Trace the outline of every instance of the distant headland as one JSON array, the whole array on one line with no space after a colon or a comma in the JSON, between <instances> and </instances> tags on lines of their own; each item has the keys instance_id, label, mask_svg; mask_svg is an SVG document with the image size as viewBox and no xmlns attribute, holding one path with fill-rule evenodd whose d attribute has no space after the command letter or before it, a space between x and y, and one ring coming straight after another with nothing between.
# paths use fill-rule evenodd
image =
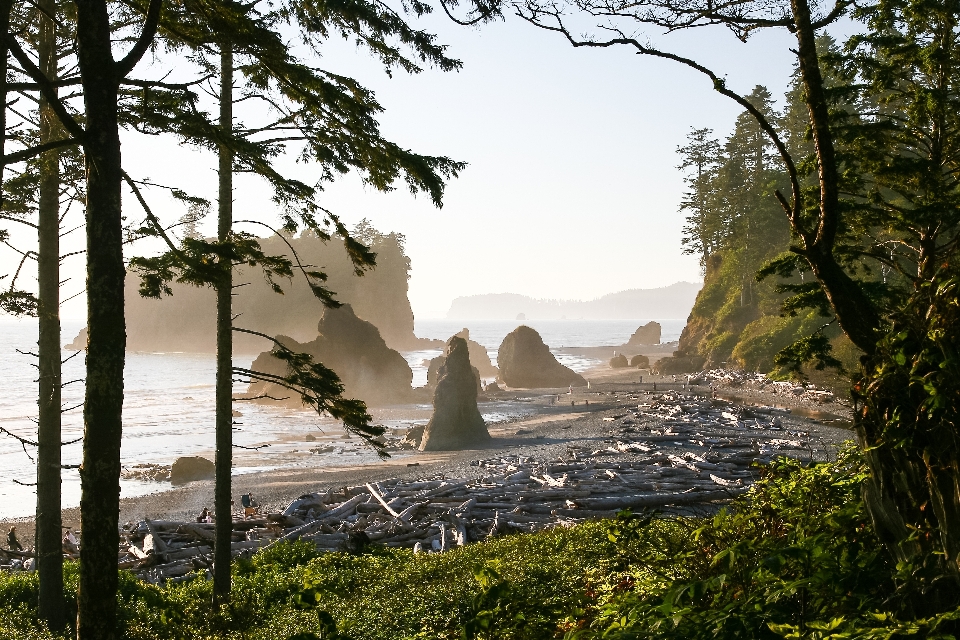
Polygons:
<instances>
[{"instance_id":1,"label":"distant headland","mask_svg":"<svg viewBox=\"0 0 960 640\"><path fill-rule=\"evenodd\" d=\"M609 294L589 301L538 299L514 293L485 294L459 297L454 299L446 316L449 319L494 320L515 320L522 314L524 319L537 320L583 319L589 320L642 319L686 319L690 312L703 283L678 282L665 287L649 289L632 289Z\"/></svg>"}]
</instances>

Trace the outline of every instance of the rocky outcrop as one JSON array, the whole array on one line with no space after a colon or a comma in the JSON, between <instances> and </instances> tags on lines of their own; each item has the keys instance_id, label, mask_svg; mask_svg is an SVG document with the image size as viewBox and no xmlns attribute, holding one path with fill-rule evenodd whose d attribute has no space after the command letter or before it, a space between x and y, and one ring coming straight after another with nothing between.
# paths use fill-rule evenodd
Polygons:
<instances>
[{"instance_id":1,"label":"rocky outcrop","mask_svg":"<svg viewBox=\"0 0 960 640\"><path fill-rule=\"evenodd\" d=\"M345 304L338 309L326 309L319 322L317 339L302 344L287 336L277 336L279 341L292 351L308 353L318 362L336 372L344 384L346 396L362 400L371 405L402 403L410 399L413 373L409 365L402 355L388 347L375 326L357 317L350 305ZM254 370L277 375L287 375L286 364L273 357L270 352L263 352L250 367ZM248 394L252 396L267 394L276 397L295 396L291 392L271 383L253 382L248 389ZM299 404L299 398L291 397L285 404Z\"/></svg>"},{"instance_id":2,"label":"rocky outcrop","mask_svg":"<svg viewBox=\"0 0 960 640\"><path fill-rule=\"evenodd\" d=\"M500 392L504 390L498 385L496 381L492 381L486 385L484 389L486 393L491 393Z\"/></svg>"},{"instance_id":3,"label":"rocky outcrop","mask_svg":"<svg viewBox=\"0 0 960 640\"><path fill-rule=\"evenodd\" d=\"M634 356L629 360L629 365L636 368L645 369L650 367L650 361L648 356L640 354Z\"/></svg>"},{"instance_id":4,"label":"rocky outcrop","mask_svg":"<svg viewBox=\"0 0 960 640\"><path fill-rule=\"evenodd\" d=\"M444 342L419 339L414 335L414 318L408 295L410 261L404 250L402 235L380 233L370 226L353 232L377 254L377 268L366 272L363 278L356 277L353 264L342 238L337 236L325 241L308 231L295 238L274 236L257 239L267 255L290 255L292 246L303 264L320 265L328 277L326 285L335 292L338 300L352 305L358 315L376 326L389 347L397 350L442 349ZM128 351L176 351L214 353L216 344L216 303L213 288L171 281L172 294L161 299L143 298L138 293L140 279L132 269L125 277L125 308ZM243 327L271 335L288 335L301 342L312 340L315 334L315 323L324 308L301 274L281 284L285 295L277 295L263 276L260 266L239 265L234 280L248 285L234 289L233 312L241 315ZM234 347L237 353L256 353L269 347L267 340L248 334L234 333ZM86 348L84 339L74 347L78 349Z\"/></svg>"},{"instance_id":5,"label":"rocky outcrop","mask_svg":"<svg viewBox=\"0 0 960 640\"><path fill-rule=\"evenodd\" d=\"M470 362L482 377L496 377L499 372L498 368L494 366L485 347L479 343L470 339L470 335L468 327L455 334L467 341L469 353Z\"/></svg>"},{"instance_id":6,"label":"rocky outcrop","mask_svg":"<svg viewBox=\"0 0 960 640\"><path fill-rule=\"evenodd\" d=\"M446 362L446 355L441 355L429 360L427 375L427 386L434 389L438 384L440 376L439 372L441 367ZM472 370L476 379L478 393L482 392L482 381L478 367L472 366Z\"/></svg>"},{"instance_id":7,"label":"rocky outcrop","mask_svg":"<svg viewBox=\"0 0 960 640\"><path fill-rule=\"evenodd\" d=\"M689 356L683 356L675 352L673 356L659 360L653 365L654 372L663 375L694 373L701 371L707 359L699 355Z\"/></svg>"},{"instance_id":8,"label":"rocky outcrop","mask_svg":"<svg viewBox=\"0 0 960 640\"><path fill-rule=\"evenodd\" d=\"M629 366L629 363L626 357L622 354L617 354L609 360L609 364L611 368L624 368Z\"/></svg>"},{"instance_id":9,"label":"rocky outcrop","mask_svg":"<svg viewBox=\"0 0 960 640\"><path fill-rule=\"evenodd\" d=\"M192 456L178 458L173 464L170 471L170 480L172 484L176 485L194 481L212 479L215 477L215 464L207 458Z\"/></svg>"},{"instance_id":10,"label":"rocky outcrop","mask_svg":"<svg viewBox=\"0 0 960 640\"><path fill-rule=\"evenodd\" d=\"M631 346L640 345L653 345L660 344L662 329L660 324L654 321L652 321L638 328L630 338L627 344Z\"/></svg>"},{"instance_id":11,"label":"rocky outcrop","mask_svg":"<svg viewBox=\"0 0 960 640\"><path fill-rule=\"evenodd\" d=\"M83 327L71 343L64 345L65 349L77 351L86 350L88 341L87 328Z\"/></svg>"},{"instance_id":12,"label":"rocky outcrop","mask_svg":"<svg viewBox=\"0 0 960 640\"><path fill-rule=\"evenodd\" d=\"M477 406L477 378L471 365L467 341L455 335L448 341L444 361L439 370L439 378L434 398L434 413L424 431L419 449L423 451L458 450L482 445L492 440Z\"/></svg>"},{"instance_id":13,"label":"rocky outcrop","mask_svg":"<svg viewBox=\"0 0 960 640\"><path fill-rule=\"evenodd\" d=\"M497 361L500 371L500 380L510 387L529 388L555 388L571 386L586 386L586 380L581 376L567 367L559 363L543 342L541 336L532 328L522 325L505 337L498 351Z\"/></svg>"}]
</instances>

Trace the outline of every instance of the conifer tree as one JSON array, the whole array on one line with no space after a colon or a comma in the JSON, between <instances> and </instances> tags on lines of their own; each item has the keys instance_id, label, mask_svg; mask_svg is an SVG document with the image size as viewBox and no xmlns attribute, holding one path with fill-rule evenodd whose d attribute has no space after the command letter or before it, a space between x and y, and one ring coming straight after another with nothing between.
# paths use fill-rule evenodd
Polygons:
<instances>
[{"instance_id":1,"label":"conifer tree","mask_svg":"<svg viewBox=\"0 0 960 640\"><path fill-rule=\"evenodd\" d=\"M455 175L464 166L448 159L414 154L380 137L373 115L380 110L371 95L350 79L313 69L294 58L272 29L282 19L294 20L306 40L319 47L332 25L353 33L390 68L396 66L415 72L420 68L387 42L394 35L420 59L450 70L458 67L428 35L415 31L382 5L362 3L330 13L312 5L292 5L284 15L230 2L199 2L161 21L161 34L170 44L190 50L202 69L213 69L213 63L204 62L219 52L219 122L215 127L194 109L183 109L196 99L172 103L171 111L158 115L179 125L178 133L191 142L216 146L219 159L218 240L213 244L185 238L184 245L155 258L137 258L132 263L143 277L142 293L153 297L169 291L165 283L175 277L182 281L213 286L217 293L217 460L216 504L217 526L214 577L215 594L223 601L230 591L232 424L232 378L236 374L257 379L268 374L234 368L231 361L233 321L231 307L233 266L244 262L265 268L268 277L291 276L297 257L264 256L254 237L234 232L232 195L233 167L239 165L269 181L275 188L275 199L299 214L296 221L288 214L285 227L291 231L298 222L325 240L329 235L315 223L314 195L319 185L309 186L284 177L273 168L272 159L282 149L274 139L263 142L264 135L281 136L283 142L299 141L305 146L301 156L318 164L325 180L354 168L374 187L387 191L401 176L413 192L427 191L439 206L445 178ZM343 385L319 364L312 364L314 374L304 375L301 355L279 351L292 369L284 382L317 408L316 398L328 395L349 428L370 441L383 431L371 425L363 404L338 399ZM232 110L235 99L264 99L279 113L272 121L257 127L234 125ZM374 254L354 239L334 215L324 212L344 241L359 274L374 265ZM314 292L327 306L340 306L324 285L325 274L300 268ZM243 78L240 96L234 97L234 71ZM303 385L310 380L325 386L312 388ZM158 222L153 220L153 232L160 233ZM338 390L331 396L330 381Z\"/></svg>"},{"instance_id":2,"label":"conifer tree","mask_svg":"<svg viewBox=\"0 0 960 640\"><path fill-rule=\"evenodd\" d=\"M28 259L36 264L38 287L33 293L20 288L16 274L0 297L0 304L9 314L34 316L38 319L39 337L36 356L39 375L37 433L36 441L16 435L23 444L36 447L36 491L35 534L37 565L40 585L38 612L49 628L59 631L65 623L63 591L61 528L61 471L64 466L61 459L61 361L59 313L61 281L61 203L67 209L83 195L80 189L82 159L75 146L61 148L56 145L64 136L47 98L40 95L35 111L18 108L18 99L11 100L10 108L19 121L4 120L9 124L6 137L20 148L6 168L11 174L3 183L4 197L0 218L30 227L37 233L36 249L23 250L19 273ZM70 20L63 20L61 4L52 0L42 0L31 7L17 7L10 29L21 34L40 71L52 82L58 82L61 58L71 37ZM25 95L22 70L16 65L10 69L13 81L6 84L22 99ZM33 145L45 150L23 163Z\"/></svg>"},{"instance_id":3,"label":"conifer tree","mask_svg":"<svg viewBox=\"0 0 960 640\"><path fill-rule=\"evenodd\" d=\"M644 0L626 3L615 0L581 0L569 4L523 0L508 5L533 25L559 34L576 47L630 47L637 53L677 62L706 75L715 90L744 107L771 142L789 179L789 196L779 189L775 194L791 228L790 253L768 264L759 274L790 278L798 272L812 274L814 281L782 285L795 294L785 302L785 311L811 307L832 318L865 357L854 395L863 405L857 416L871 468L869 509L894 556L918 578L913 604L918 615L956 605L960 587L960 450L954 447L957 399L955 367L955 332L945 328L956 320L957 280L955 266L960 245L955 203L954 134L958 22L958 3L915 0L883 0L863 6L841 0L821 9L806 0L775 2ZM757 29L785 28L796 41L797 81L809 144L794 139L702 62L649 45L636 30L636 26L681 30L722 24L744 41ZM850 43L860 53L846 70L848 87L831 87L828 71L831 56L819 50L823 28L855 9L868 32ZM831 362L828 339L820 332L792 346L784 356L795 361L819 360L818 367ZM570 11L602 18L603 38L577 35L567 25ZM505 6L472 4L472 21L496 17ZM912 287L898 288L895 279L876 280L875 268L885 274L898 272ZM837 94L855 95L847 107L838 107ZM794 154L811 149L809 160Z\"/></svg>"},{"instance_id":4,"label":"conifer tree","mask_svg":"<svg viewBox=\"0 0 960 640\"><path fill-rule=\"evenodd\" d=\"M156 46L160 22L164 19L166 41L189 42L191 38L171 30L187 15L203 21L206 34L220 21L227 21L223 31L237 38L247 37L238 4L199 2L188 5L151 0L141 5L126 3L115 15L104 0L76 1L77 67L75 76L51 82L24 51L9 23L10 8L0 2L0 20L6 24L0 44L4 64L12 55L29 79L19 89L37 91L49 104L67 135L47 146L38 145L3 156L3 166L37 157L51 148L82 144L86 165L88 337L81 517L83 522L78 627L80 638L113 638L116 632L116 567L119 460L124 354L123 282L125 273L122 248L125 232L121 207L121 186L125 181L147 212L145 231L165 235L135 180L123 172L118 132L121 126L159 135L178 135L192 143L214 148L223 145L233 147L234 159L268 179L282 204L293 205L285 218L287 227L299 222L327 237L317 221L312 187L276 173L269 161L283 142L276 140L252 140L247 136L224 137L214 121L198 111L187 86L130 77L144 55ZM413 153L383 139L376 130L375 114L381 109L370 94L350 79L326 72L317 73L289 58L289 49L270 28L251 35L259 40L234 44L263 54L246 68L254 85L260 82L294 101L304 98L302 110L282 117L274 130L297 129L288 138L306 141L307 157L322 158L325 180L359 166L374 187L388 190L399 177L415 191L425 190L439 204L445 176L454 175L463 165ZM431 36L409 28L399 16L375 2L332 7L290 3L272 16L298 22L312 47L334 30L356 34L385 64L413 71L420 68L386 40L395 37L423 61L441 60L443 69L459 65L445 58ZM277 346L274 351L292 365L288 383L310 404L352 424L369 425L363 404L341 399L342 387L332 371ZM230 246L190 246L195 255L228 255L265 268L268 277L290 275L290 262L259 254L252 237L234 234ZM76 118L55 89L70 85L78 88L84 104L84 118ZM326 216L347 238L348 248L359 264L370 263L374 257L331 216ZM332 293L322 286L322 274L303 270L318 296L334 304ZM205 283L215 280L216 266L188 274L185 278ZM158 260L153 265L172 277L172 261ZM145 279L147 287L163 288L162 277ZM115 58L114 43L120 39L129 46ZM417 3L414 10L421 13L428 8Z\"/></svg>"}]
</instances>

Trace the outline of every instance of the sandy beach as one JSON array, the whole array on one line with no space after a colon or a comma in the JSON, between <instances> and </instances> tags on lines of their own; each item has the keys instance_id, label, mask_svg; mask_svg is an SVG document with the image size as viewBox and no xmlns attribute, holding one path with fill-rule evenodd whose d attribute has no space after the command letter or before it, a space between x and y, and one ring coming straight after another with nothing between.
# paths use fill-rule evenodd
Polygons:
<instances>
[{"instance_id":1,"label":"sandy beach","mask_svg":"<svg viewBox=\"0 0 960 640\"><path fill-rule=\"evenodd\" d=\"M611 418L621 416L626 408L636 407L636 397L654 397L654 384L658 391L682 388L682 381L675 382L673 376L653 376L635 369L612 369L604 365L586 372L590 387L567 390L509 390L496 395L495 401L524 403L534 410L532 416L489 426L493 442L483 449L443 452L400 451L387 460L365 464L349 464L263 471L234 475L233 493L237 496L251 491L266 511L279 511L300 494L395 478L414 480L424 478L473 478L478 472L470 463L482 458L524 456L547 460L568 458L572 451L606 447L618 437L618 427ZM748 394L739 389L720 387L712 390L708 387L693 388L690 393L740 399L741 404L783 406L789 401L795 405L783 418L783 430L808 433L812 448L803 452L783 453L816 459L828 459L840 443L852 439L853 433L842 427L849 418L849 409L838 403L803 407L799 401L754 391ZM120 522L134 522L144 518L190 520L206 506L213 507L213 481L200 481L177 487L158 482L156 493L120 500ZM2 526L16 525L20 539L27 547L33 544L32 518L0 520ZM79 528L79 508L63 510L64 526ZM403 407L391 407L390 413L403 413ZM423 409L412 406L408 411L422 413Z\"/></svg>"}]
</instances>

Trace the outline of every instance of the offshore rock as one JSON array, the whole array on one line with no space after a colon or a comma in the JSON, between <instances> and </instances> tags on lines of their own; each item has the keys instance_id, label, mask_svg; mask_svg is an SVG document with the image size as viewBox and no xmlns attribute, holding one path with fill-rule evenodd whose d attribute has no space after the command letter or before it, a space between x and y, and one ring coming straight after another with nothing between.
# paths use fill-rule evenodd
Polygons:
<instances>
[{"instance_id":1,"label":"offshore rock","mask_svg":"<svg viewBox=\"0 0 960 640\"><path fill-rule=\"evenodd\" d=\"M586 380L581 376L567 367L559 363L543 342L538 332L528 326L522 325L505 337L499 349L497 360L500 371L500 380L510 387L529 388L555 388L571 386L587 386Z\"/></svg>"},{"instance_id":2,"label":"offshore rock","mask_svg":"<svg viewBox=\"0 0 960 640\"><path fill-rule=\"evenodd\" d=\"M464 328L455 335L466 340L468 345L470 361L482 377L496 377L499 372L498 368L494 366L485 347L479 343L470 339L469 328Z\"/></svg>"},{"instance_id":3,"label":"offshore rock","mask_svg":"<svg viewBox=\"0 0 960 640\"><path fill-rule=\"evenodd\" d=\"M427 376L427 386L434 389L438 384L440 375L439 370L446 360L445 354L434 358L429 361ZM471 367L476 379L478 393L482 392L482 380L478 368L474 366Z\"/></svg>"},{"instance_id":4,"label":"offshore rock","mask_svg":"<svg viewBox=\"0 0 960 640\"><path fill-rule=\"evenodd\" d=\"M439 378L434 398L434 413L424 431L419 449L423 451L458 450L486 444L491 438L477 406L477 377L470 363L467 341L455 335L448 342L444 361L439 370Z\"/></svg>"},{"instance_id":5,"label":"offshore rock","mask_svg":"<svg viewBox=\"0 0 960 640\"><path fill-rule=\"evenodd\" d=\"M660 344L661 338L661 325L655 321L651 321L637 329L635 333L631 336L627 344L631 346L640 345L653 345Z\"/></svg>"},{"instance_id":6,"label":"offshore rock","mask_svg":"<svg viewBox=\"0 0 960 640\"><path fill-rule=\"evenodd\" d=\"M172 484L176 485L194 481L212 479L215 477L215 464L211 461L202 457L189 456L179 458L173 463L170 473L170 480Z\"/></svg>"},{"instance_id":7,"label":"offshore rock","mask_svg":"<svg viewBox=\"0 0 960 640\"><path fill-rule=\"evenodd\" d=\"M319 335L311 342L302 343L285 336L277 336L277 340L293 351L308 353L313 359L336 372L344 385L346 397L361 399L370 405L402 403L410 399L413 373L405 358L398 352L388 347L375 326L357 317L349 303L337 309L326 308L318 324ZM275 397L287 397L286 404L299 405L301 401L296 394L275 384L255 381L248 388L249 396L268 395ZM250 367L254 370L277 375L287 375L286 364L274 358L269 351L260 354Z\"/></svg>"},{"instance_id":8,"label":"offshore rock","mask_svg":"<svg viewBox=\"0 0 960 640\"><path fill-rule=\"evenodd\" d=\"M609 364L611 368L624 368L629 366L629 363L626 357L622 354L617 354L612 358L610 359Z\"/></svg>"},{"instance_id":9,"label":"offshore rock","mask_svg":"<svg viewBox=\"0 0 960 640\"><path fill-rule=\"evenodd\" d=\"M71 343L64 345L65 349L77 351L86 350L88 341L87 328L83 327Z\"/></svg>"}]
</instances>

